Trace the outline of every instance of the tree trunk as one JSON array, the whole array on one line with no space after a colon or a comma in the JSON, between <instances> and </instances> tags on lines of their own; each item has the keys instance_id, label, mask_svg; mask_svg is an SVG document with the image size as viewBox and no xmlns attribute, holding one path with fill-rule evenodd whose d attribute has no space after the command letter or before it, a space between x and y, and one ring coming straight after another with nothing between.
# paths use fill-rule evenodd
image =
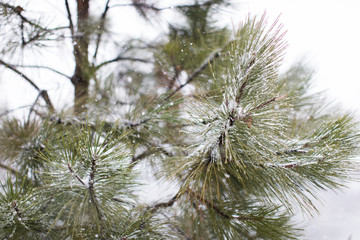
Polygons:
<instances>
[{"instance_id":1,"label":"tree trunk","mask_svg":"<svg viewBox=\"0 0 360 240\"><path fill-rule=\"evenodd\" d=\"M89 22L89 0L77 0L77 30L73 37L73 42L75 62L75 68L74 73L71 79L75 89L75 113L79 114L80 113L86 111L86 103L88 99L88 94L89 82L91 75L88 56L89 36L88 24Z\"/></svg>"}]
</instances>

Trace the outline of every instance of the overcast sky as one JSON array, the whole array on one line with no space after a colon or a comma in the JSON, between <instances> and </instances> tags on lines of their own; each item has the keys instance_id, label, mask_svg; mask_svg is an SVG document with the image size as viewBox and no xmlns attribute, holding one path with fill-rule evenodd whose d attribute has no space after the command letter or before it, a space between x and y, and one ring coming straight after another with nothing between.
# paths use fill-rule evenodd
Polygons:
<instances>
[{"instance_id":1,"label":"overcast sky","mask_svg":"<svg viewBox=\"0 0 360 240\"><path fill-rule=\"evenodd\" d=\"M238 6L241 11L260 14L265 10L273 19L281 13L280 20L288 31L285 37L289 43L285 64L287 65L298 60L302 59L316 70L315 83L319 90L327 89L328 96L342 104L344 108L352 109L360 112L360 13L360 1L353 0L254 0ZM360 183L354 183L343 193L325 192L321 194L324 204L319 206L321 215L316 217L306 224L306 239L327 239L331 240L348 239L360 239Z\"/></svg>"},{"instance_id":2,"label":"overcast sky","mask_svg":"<svg viewBox=\"0 0 360 240\"><path fill-rule=\"evenodd\" d=\"M288 31L285 37L289 44L284 65L288 66L301 59L316 70L315 81L317 89L322 90L327 89L329 97L341 103L346 108L360 111L360 14L360 1L356 0L247 0L238 1L233 0L233 2L238 2L237 7L229 11L224 11L221 21L228 24L236 23L244 19L247 13L256 14L261 14L266 11L270 21L274 19L281 13L280 20L284 25L284 29ZM360 205L360 184L350 184L351 188L343 193L336 194L332 193L322 193L325 206L319 208L322 215L311 220L306 229L307 239L348 239L351 234L353 239L360 239ZM2 74L2 80L0 102L6 101L10 108L24 104L20 102L13 104L16 98L10 99L15 94L23 96L32 88L27 86L19 89L16 80L12 79L11 85ZM61 90L60 85L54 83L49 89ZM48 6L55 4L52 0L47 0ZM69 56L59 56L58 61ZM128 19L128 22L136 22L136 19ZM31 3L41 2L32 0ZM34 99L31 95L28 99ZM128 23L129 28L133 27Z\"/></svg>"}]
</instances>

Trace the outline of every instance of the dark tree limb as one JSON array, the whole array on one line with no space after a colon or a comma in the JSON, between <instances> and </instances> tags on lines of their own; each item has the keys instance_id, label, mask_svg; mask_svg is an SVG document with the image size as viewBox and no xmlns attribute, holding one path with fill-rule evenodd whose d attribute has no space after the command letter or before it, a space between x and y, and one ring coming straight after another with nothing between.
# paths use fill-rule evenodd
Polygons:
<instances>
[{"instance_id":1,"label":"dark tree limb","mask_svg":"<svg viewBox=\"0 0 360 240\"><path fill-rule=\"evenodd\" d=\"M150 207L148 211L152 213L154 213L160 209L161 208L165 208L173 206L174 203L178 200L181 195L181 193L180 191L174 195L171 199L165 202L158 203Z\"/></svg>"},{"instance_id":2,"label":"dark tree limb","mask_svg":"<svg viewBox=\"0 0 360 240\"><path fill-rule=\"evenodd\" d=\"M49 30L45 28L32 21L25 17L22 13L25 10L21 7L19 6L15 6L5 3L1 3L0 1L0 6L4 7L5 8L11 9L11 11L18 15L21 20L26 23L32 26L45 31L47 31Z\"/></svg>"},{"instance_id":3,"label":"dark tree limb","mask_svg":"<svg viewBox=\"0 0 360 240\"><path fill-rule=\"evenodd\" d=\"M27 124L29 124L31 115L34 110L34 108L37 102L40 97L43 94L44 90L43 90L39 91L39 92L34 102L31 107L28 115Z\"/></svg>"},{"instance_id":4,"label":"dark tree limb","mask_svg":"<svg viewBox=\"0 0 360 240\"><path fill-rule=\"evenodd\" d=\"M101 41L102 35L104 31L103 29L105 24L105 21L107 13L110 8L109 6L110 0L107 0L106 5L105 3L105 8L102 14L100 19L100 23L98 28L99 30L97 35L95 51L93 57L93 59L96 59L99 47Z\"/></svg>"},{"instance_id":5,"label":"dark tree limb","mask_svg":"<svg viewBox=\"0 0 360 240\"><path fill-rule=\"evenodd\" d=\"M0 168L7 170L7 171L16 176L20 176L21 175L20 172L15 169L12 168L0 162Z\"/></svg>"},{"instance_id":6,"label":"dark tree limb","mask_svg":"<svg viewBox=\"0 0 360 240\"><path fill-rule=\"evenodd\" d=\"M73 48L73 52L75 60L75 67L74 72L71 78L71 81L75 89L74 94L75 101L74 108L76 114L79 114L86 110L86 103L88 99L89 82L91 77L93 73L89 64L88 54L89 56L88 50L90 38L88 27L89 17L89 0L77 0L77 19L76 34L75 31L75 27L72 21L71 14L68 4L67 0L65 2L67 9L69 21L69 27L71 31L72 37Z\"/></svg>"},{"instance_id":7,"label":"dark tree limb","mask_svg":"<svg viewBox=\"0 0 360 240\"><path fill-rule=\"evenodd\" d=\"M214 60L220 56L220 51L218 51L213 53L196 69L195 69L193 73L187 78L186 82L182 84L170 93L169 92L167 96L163 101L163 102L167 101L169 99L173 96L179 91L194 80L209 64L213 63Z\"/></svg>"},{"instance_id":8,"label":"dark tree limb","mask_svg":"<svg viewBox=\"0 0 360 240\"><path fill-rule=\"evenodd\" d=\"M187 4L170 6L159 8L160 7L155 7L154 4L148 4L140 2L134 2L126 4L115 4L111 6L110 7L110 8L117 7L125 7L132 6L138 8L142 8L152 10L157 12L159 11L175 9L184 9L188 8L205 6L209 7L214 4L211 2L213 1L206 1L208 2L193 4Z\"/></svg>"},{"instance_id":9,"label":"dark tree limb","mask_svg":"<svg viewBox=\"0 0 360 240\"><path fill-rule=\"evenodd\" d=\"M213 210L218 214L225 218L230 220L234 219L242 221L262 221L263 219L263 217L248 216L231 216L222 210L211 202L203 197L197 194L190 190L187 193L191 196L195 198L199 201L203 203L209 208Z\"/></svg>"},{"instance_id":10,"label":"dark tree limb","mask_svg":"<svg viewBox=\"0 0 360 240\"><path fill-rule=\"evenodd\" d=\"M41 97L44 99L49 110L52 112L54 111L54 108L51 102L46 90L42 90L28 77L23 73L21 72L12 65L7 63L0 59L0 64L3 65L14 72L19 75L29 83L38 91L39 91L39 95L41 92Z\"/></svg>"},{"instance_id":11,"label":"dark tree limb","mask_svg":"<svg viewBox=\"0 0 360 240\"><path fill-rule=\"evenodd\" d=\"M19 68L30 68L43 69L51 71L68 79L71 79L71 77L53 68L47 66L35 65L12 65Z\"/></svg>"},{"instance_id":12,"label":"dark tree limb","mask_svg":"<svg viewBox=\"0 0 360 240\"><path fill-rule=\"evenodd\" d=\"M129 57L123 57L119 56L115 58L110 60L105 61L101 63L95 67L95 70L97 70L106 65L112 63L120 61L135 61L145 63L150 63L151 61L145 59Z\"/></svg>"},{"instance_id":13,"label":"dark tree limb","mask_svg":"<svg viewBox=\"0 0 360 240\"><path fill-rule=\"evenodd\" d=\"M25 108L28 108L32 106L33 105L24 105L26 106L21 106L14 109L8 110L7 110L4 112L0 114L0 118L7 115L7 114L11 114L10 113L15 111L18 110Z\"/></svg>"},{"instance_id":14,"label":"dark tree limb","mask_svg":"<svg viewBox=\"0 0 360 240\"><path fill-rule=\"evenodd\" d=\"M74 25L72 19L72 15L69 7L68 0L65 0L65 4L67 12L67 14L69 22L69 27L71 34L71 36L74 42L74 32L75 34Z\"/></svg>"}]
</instances>

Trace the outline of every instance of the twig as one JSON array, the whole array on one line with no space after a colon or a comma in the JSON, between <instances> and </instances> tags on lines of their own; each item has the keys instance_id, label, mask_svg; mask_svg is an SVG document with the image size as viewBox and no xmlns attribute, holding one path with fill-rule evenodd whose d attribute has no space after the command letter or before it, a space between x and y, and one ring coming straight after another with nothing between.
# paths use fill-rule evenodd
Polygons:
<instances>
[{"instance_id":1,"label":"twig","mask_svg":"<svg viewBox=\"0 0 360 240\"><path fill-rule=\"evenodd\" d=\"M69 163L68 162L67 166L69 170L74 176L82 185L86 186L86 185L78 175L74 173L74 172Z\"/></svg>"},{"instance_id":2,"label":"twig","mask_svg":"<svg viewBox=\"0 0 360 240\"><path fill-rule=\"evenodd\" d=\"M16 7L6 3L0 3L0 6L11 9L14 13L18 15L22 21L28 23L30 25L45 31L48 31L48 29L44 28L41 26L31 21L22 15L22 12L25 10L20 7L21 6L16 6Z\"/></svg>"},{"instance_id":3,"label":"twig","mask_svg":"<svg viewBox=\"0 0 360 240\"><path fill-rule=\"evenodd\" d=\"M39 92L34 102L31 107L28 115L27 123L28 125L30 120L31 114L32 113L37 102L40 97L43 94L44 90L43 90L39 91Z\"/></svg>"},{"instance_id":4,"label":"twig","mask_svg":"<svg viewBox=\"0 0 360 240\"><path fill-rule=\"evenodd\" d=\"M47 66L35 65L13 65L13 66L21 68L30 68L45 69L51 71L60 75L66 78L71 79L71 77L57 70Z\"/></svg>"},{"instance_id":5,"label":"twig","mask_svg":"<svg viewBox=\"0 0 360 240\"><path fill-rule=\"evenodd\" d=\"M264 218L262 217L258 218L258 217L237 216L238 217L231 216L224 212L218 207L206 199L196 194L190 190L188 192L190 195L191 196L195 197L196 199L202 202L208 207L209 207L215 211L217 213L223 217L232 220L230 219L234 219L242 221L260 221Z\"/></svg>"},{"instance_id":6,"label":"twig","mask_svg":"<svg viewBox=\"0 0 360 240\"><path fill-rule=\"evenodd\" d=\"M17 205L16 201L14 199L11 203L12 208L15 210L17 216L21 219L22 218L22 214Z\"/></svg>"},{"instance_id":7,"label":"twig","mask_svg":"<svg viewBox=\"0 0 360 240\"><path fill-rule=\"evenodd\" d=\"M98 51L102 36L103 32L104 32L103 29L104 28L106 15L109 9L109 6L110 0L107 0L104 11L103 12L100 19L99 30L97 35L95 51L93 57L94 61L96 59Z\"/></svg>"},{"instance_id":8,"label":"twig","mask_svg":"<svg viewBox=\"0 0 360 240\"><path fill-rule=\"evenodd\" d=\"M179 198L181 195L180 191L174 195L169 201L165 202L158 203L150 207L148 211L152 213L155 213L158 209L163 208L171 207Z\"/></svg>"},{"instance_id":9,"label":"twig","mask_svg":"<svg viewBox=\"0 0 360 240\"><path fill-rule=\"evenodd\" d=\"M93 203L97 213L98 218L101 222L102 218L102 214L98 205L97 200L95 195L94 186L95 181L96 163L97 157L96 155L92 157L90 177L88 184L88 187L92 203Z\"/></svg>"},{"instance_id":10,"label":"twig","mask_svg":"<svg viewBox=\"0 0 360 240\"><path fill-rule=\"evenodd\" d=\"M162 102L164 102L171 98L173 96L184 87L193 81L202 71L218 57L220 56L220 51L217 51L213 53L196 69L187 79L186 82L182 84L178 87L165 98L164 99Z\"/></svg>"},{"instance_id":11,"label":"twig","mask_svg":"<svg viewBox=\"0 0 360 240\"><path fill-rule=\"evenodd\" d=\"M196 6L209 6L212 4L211 1L206 2L201 4L193 4L185 5L187 4L182 5L178 5L165 7L161 8L156 7L152 4L140 3L132 2L134 3L124 4L115 4L111 6L110 7L110 8L117 7L124 7L131 6L139 8L145 8L150 9L155 11L159 11L175 9L179 9L190 8Z\"/></svg>"},{"instance_id":12,"label":"twig","mask_svg":"<svg viewBox=\"0 0 360 240\"><path fill-rule=\"evenodd\" d=\"M153 148L146 150L140 154L136 156L133 156L131 162L129 166L130 170L132 168L138 163L142 160L151 155L160 152L158 153L162 153L167 156L172 156L172 154L166 151L163 147L157 146L155 144L148 142L146 144L152 145Z\"/></svg>"},{"instance_id":13,"label":"twig","mask_svg":"<svg viewBox=\"0 0 360 240\"><path fill-rule=\"evenodd\" d=\"M137 123L130 122L124 123L124 126L136 127L145 123L153 119L149 118L147 119L145 119Z\"/></svg>"},{"instance_id":14,"label":"twig","mask_svg":"<svg viewBox=\"0 0 360 240\"><path fill-rule=\"evenodd\" d=\"M175 63L174 59L173 58L172 56L171 60L173 67L175 71L175 73L171 80L170 84L169 84L168 88L170 91L173 87L175 83L178 79L181 71L181 69L179 69Z\"/></svg>"},{"instance_id":15,"label":"twig","mask_svg":"<svg viewBox=\"0 0 360 240\"><path fill-rule=\"evenodd\" d=\"M166 10L165 9L164 7L164 9L155 7L152 5L144 3L138 3L132 2L134 3L124 4L115 4L111 6L110 7L110 8L117 7L124 7L131 6L139 8L145 8L150 9L156 11Z\"/></svg>"},{"instance_id":16,"label":"twig","mask_svg":"<svg viewBox=\"0 0 360 240\"><path fill-rule=\"evenodd\" d=\"M184 237L185 237L186 240L191 240L191 238L185 234L185 232L183 230L171 223L168 225L174 230L175 230ZM171 221L170 217L168 217L165 213L161 213L161 215L162 215L170 221Z\"/></svg>"},{"instance_id":17,"label":"twig","mask_svg":"<svg viewBox=\"0 0 360 240\"><path fill-rule=\"evenodd\" d=\"M0 162L0 168L1 168L8 171L15 176L22 176L21 172L20 172L17 170ZM33 184L35 184L34 180L28 177L29 176L24 176L27 181Z\"/></svg>"},{"instance_id":18,"label":"twig","mask_svg":"<svg viewBox=\"0 0 360 240\"><path fill-rule=\"evenodd\" d=\"M235 99L237 104L239 104L242 97L243 97L243 93L245 88L246 87L249 80L249 74L248 76L249 71L255 63L256 61L256 57L254 52L249 64L246 68L245 71L245 75L247 75L244 81L240 87L239 90L238 94Z\"/></svg>"},{"instance_id":19,"label":"twig","mask_svg":"<svg viewBox=\"0 0 360 240\"><path fill-rule=\"evenodd\" d=\"M65 4L68 18L69 22L69 27L71 32L71 36L73 41L75 40L74 37L74 26L73 24L71 12L69 7L68 0L65 0Z\"/></svg>"},{"instance_id":20,"label":"twig","mask_svg":"<svg viewBox=\"0 0 360 240\"><path fill-rule=\"evenodd\" d=\"M45 101L47 106L52 113L54 110L54 108L51 102L46 90L40 90L40 88L28 77L23 73L18 70L12 65L7 63L0 59L0 64L3 65L8 68L14 72L19 75L29 83L37 90L40 92L42 97Z\"/></svg>"},{"instance_id":21,"label":"twig","mask_svg":"<svg viewBox=\"0 0 360 240\"><path fill-rule=\"evenodd\" d=\"M10 69L22 77L32 85L36 90L40 91L40 88L30 79L24 74L18 70L12 65L7 63L0 59L0 64L1 64Z\"/></svg>"},{"instance_id":22,"label":"twig","mask_svg":"<svg viewBox=\"0 0 360 240\"><path fill-rule=\"evenodd\" d=\"M25 108L31 107L33 105L24 105L26 106L21 106L14 109L8 110L7 110L4 112L0 114L0 118L8 114L17 110L19 110Z\"/></svg>"},{"instance_id":23,"label":"twig","mask_svg":"<svg viewBox=\"0 0 360 240\"><path fill-rule=\"evenodd\" d=\"M151 61L144 59L128 57L121 57L119 56L115 58L110 60L105 61L101 63L95 67L95 70L97 70L104 66L105 65L119 61L136 61L146 63L150 63Z\"/></svg>"},{"instance_id":24,"label":"twig","mask_svg":"<svg viewBox=\"0 0 360 240\"><path fill-rule=\"evenodd\" d=\"M20 176L21 175L20 172L0 162L0 168L4 169L8 171L12 174L16 176Z\"/></svg>"},{"instance_id":25,"label":"twig","mask_svg":"<svg viewBox=\"0 0 360 240\"><path fill-rule=\"evenodd\" d=\"M287 95L283 95L279 97L275 97L257 106L253 108L248 112L250 112L261 109L262 108L266 106L275 101L281 100L287 97L285 96Z\"/></svg>"}]
</instances>

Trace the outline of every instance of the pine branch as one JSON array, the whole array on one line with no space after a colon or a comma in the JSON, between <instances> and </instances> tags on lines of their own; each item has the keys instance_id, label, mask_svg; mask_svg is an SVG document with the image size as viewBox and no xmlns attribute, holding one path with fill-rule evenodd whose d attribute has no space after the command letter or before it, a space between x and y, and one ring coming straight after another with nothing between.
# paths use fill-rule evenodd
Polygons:
<instances>
[{"instance_id":1,"label":"pine branch","mask_svg":"<svg viewBox=\"0 0 360 240\"><path fill-rule=\"evenodd\" d=\"M172 156L172 154L167 151L162 147L157 145L157 144L147 141L145 144L146 145L151 145L151 148L150 148L138 155L132 157L131 165L134 165L141 160L155 153L160 152L166 155L167 156Z\"/></svg>"},{"instance_id":2,"label":"pine branch","mask_svg":"<svg viewBox=\"0 0 360 240\"><path fill-rule=\"evenodd\" d=\"M196 198L198 200L203 203L208 207L215 211L216 213L225 218L230 220L235 219L241 221L256 221L261 222L263 219L263 217L246 216L231 216L226 213L223 211L218 207L212 203L210 201L199 195L190 190L187 193L191 196Z\"/></svg>"},{"instance_id":3,"label":"pine branch","mask_svg":"<svg viewBox=\"0 0 360 240\"><path fill-rule=\"evenodd\" d=\"M86 185L80 177L76 174L75 173L73 169L72 168L68 162L67 166L69 170L76 179L84 186L86 186Z\"/></svg>"},{"instance_id":4,"label":"pine branch","mask_svg":"<svg viewBox=\"0 0 360 240\"><path fill-rule=\"evenodd\" d=\"M41 96L45 101L47 106L50 112L54 112L54 108L51 102L46 90L40 90L40 88L28 77L25 74L21 72L12 65L7 63L0 59L0 64L3 65L14 72L19 75L28 82L32 86L37 90L39 91L39 95L41 92Z\"/></svg>"},{"instance_id":5,"label":"pine branch","mask_svg":"<svg viewBox=\"0 0 360 240\"><path fill-rule=\"evenodd\" d=\"M96 197L94 189L95 180L96 164L96 160L99 158L95 155L92 160L91 163L91 167L90 176L88 184L89 194L90 192L91 201L93 204L96 210L99 221L103 220L102 219L102 214L99 207Z\"/></svg>"},{"instance_id":6,"label":"pine branch","mask_svg":"<svg viewBox=\"0 0 360 240\"><path fill-rule=\"evenodd\" d=\"M306 162L302 163L301 162L277 164L258 164L258 166L263 168L272 167L278 167L282 168L291 169L298 167L306 166L310 165L314 165L319 164L319 162L323 161L324 159L323 157L319 157L319 160L310 162Z\"/></svg>"},{"instance_id":7,"label":"pine branch","mask_svg":"<svg viewBox=\"0 0 360 240\"><path fill-rule=\"evenodd\" d=\"M11 203L11 207L15 210L17 216L21 219L22 218L22 214L17 205L16 201L14 199Z\"/></svg>"},{"instance_id":8,"label":"pine branch","mask_svg":"<svg viewBox=\"0 0 360 240\"><path fill-rule=\"evenodd\" d=\"M242 99L244 90L248 83L250 75L248 74L253 65L255 64L256 58L255 54L253 54L252 59L251 59L249 64L246 68L245 71L245 75L247 75L244 81L240 87L237 95L235 101L236 99L236 103L239 104L241 99Z\"/></svg>"}]
</instances>

